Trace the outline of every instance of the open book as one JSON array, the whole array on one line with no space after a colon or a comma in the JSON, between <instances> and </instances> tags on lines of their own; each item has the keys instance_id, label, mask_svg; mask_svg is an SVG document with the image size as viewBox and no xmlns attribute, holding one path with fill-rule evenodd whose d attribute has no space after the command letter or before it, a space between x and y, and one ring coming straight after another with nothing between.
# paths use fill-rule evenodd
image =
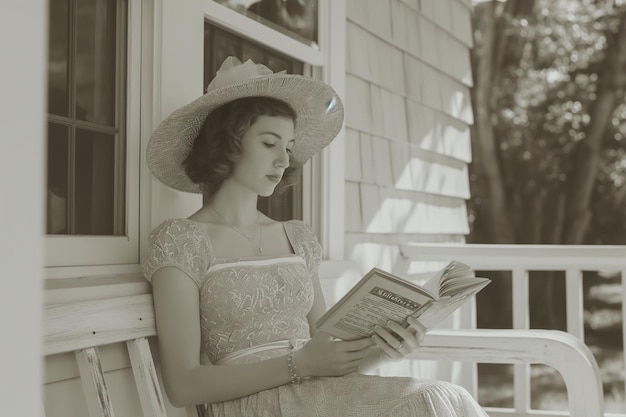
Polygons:
<instances>
[{"instance_id":1,"label":"open book","mask_svg":"<svg viewBox=\"0 0 626 417\"><path fill-rule=\"evenodd\" d=\"M374 267L343 297L316 322L317 329L340 339L351 340L372 335L375 324L386 327L386 321L392 320L406 327L408 326L407 318L411 316L417 318L427 329L431 329L470 298L492 281L486 278L475 277L473 270L467 265L458 261L452 261L444 268L431 277L425 284L421 286Z\"/></svg>"}]
</instances>

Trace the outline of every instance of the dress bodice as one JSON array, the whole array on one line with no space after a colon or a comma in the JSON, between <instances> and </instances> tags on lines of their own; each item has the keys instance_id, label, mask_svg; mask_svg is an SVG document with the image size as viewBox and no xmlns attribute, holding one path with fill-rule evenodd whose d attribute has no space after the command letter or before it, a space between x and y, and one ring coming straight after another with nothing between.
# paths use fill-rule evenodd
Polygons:
<instances>
[{"instance_id":1,"label":"dress bodice","mask_svg":"<svg viewBox=\"0 0 626 417\"><path fill-rule=\"evenodd\" d=\"M242 349L280 340L310 337L307 316L313 304L313 288L304 260L298 256L260 261L250 260L216 264L209 268L207 278L200 291L202 338L203 347L214 364L224 355Z\"/></svg>"},{"instance_id":2,"label":"dress bodice","mask_svg":"<svg viewBox=\"0 0 626 417\"><path fill-rule=\"evenodd\" d=\"M197 222L184 219L167 220L151 234L149 249L142 264L146 278L150 280L155 271L164 266L175 266L187 274L199 287L202 352L206 354L212 363L216 363L224 356L240 350L280 340L309 338L310 334L307 316L312 307L314 294L311 277L316 271L321 255L321 248L310 228L300 221L290 221L283 224L288 238L295 253L289 256L278 258L240 258L218 259L214 257L209 236ZM246 356L246 362L268 357L283 352L264 352L257 355Z\"/></svg>"}]
</instances>

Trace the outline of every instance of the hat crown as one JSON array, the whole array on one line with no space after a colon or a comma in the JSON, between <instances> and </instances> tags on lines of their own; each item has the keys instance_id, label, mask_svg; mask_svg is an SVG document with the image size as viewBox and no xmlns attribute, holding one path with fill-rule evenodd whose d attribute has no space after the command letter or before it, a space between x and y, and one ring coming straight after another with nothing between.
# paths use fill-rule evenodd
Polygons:
<instances>
[{"instance_id":1,"label":"hat crown","mask_svg":"<svg viewBox=\"0 0 626 417\"><path fill-rule=\"evenodd\" d=\"M216 77L211 81L206 90L207 93L215 90L249 80L254 78L284 73L286 71L282 71L275 73L264 65L255 63L249 58L244 64L237 58L233 56L229 56L222 64L216 73Z\"/></svg>"}]
</instances>

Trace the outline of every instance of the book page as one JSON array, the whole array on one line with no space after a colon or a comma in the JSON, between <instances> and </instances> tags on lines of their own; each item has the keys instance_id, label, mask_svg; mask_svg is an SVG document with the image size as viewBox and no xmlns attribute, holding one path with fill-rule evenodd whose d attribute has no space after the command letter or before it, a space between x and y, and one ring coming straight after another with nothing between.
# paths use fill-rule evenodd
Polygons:
<instances>
[{"instance_id":1,"label":"book page","mask_svg":"<svg viewBox=\"0 0 626 417\"><path fill-rule=\"evenodd\" d=\"M491 281L487 279L481 279L481 280L465 290L453 296L444 296L434 301L426 308L417 314L413 314L428 331L437 325L455 310L461 306L469 298L473 296L488 284Z\"/></svg>"},{"instance_id":2,"label":"book page","mask_svg":"<svg viewBox=\"0 0 626 417\"><path fill-rule=\"evenodd\" d=\"M373 329L376 324L386 327L387 320L393 320L399 323L404 323L407 316L415 313L425 304L432 300L432 295L418 288L411 288L399 282L395 282L381 275L374 273L370 278L359 284L363 284L354 293L350 293L337 303L338 307L324 315L317 323L318 330L327 332L336 337L346 340L351 340L369 336L373 333ZM349 301L344 300L349 296Z\"/></svg>"}]
</instances>

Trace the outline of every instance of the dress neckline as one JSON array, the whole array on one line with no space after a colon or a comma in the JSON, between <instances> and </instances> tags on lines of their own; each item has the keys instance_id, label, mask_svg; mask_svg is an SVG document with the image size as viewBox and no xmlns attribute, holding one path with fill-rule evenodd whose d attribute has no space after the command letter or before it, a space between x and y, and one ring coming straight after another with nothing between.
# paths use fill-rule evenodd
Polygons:
<instances>
[{"instance_id":1,"label":"dress neckline","mask_svg":"<svg viewBox=\"0 0 626 417\"><path fill-rule=\"evenodd\" d=\"M187 218L181 218L180 220L186 221L194 225L198 229L206 239L211 256L210 266L214 264L221 264L246 261L259 261L275 259L279 259L291 257L304 259L298 251L297 249L297 245L287 226L290 221L284 221L276 222L281 224L284 232L292 249L292 253L281 255L268 255L258 256L236 257L229 257L217 258L213 249L213 245L209 234L203 226L204 222L199 221Z\"/></svg>"}]
</instances>

